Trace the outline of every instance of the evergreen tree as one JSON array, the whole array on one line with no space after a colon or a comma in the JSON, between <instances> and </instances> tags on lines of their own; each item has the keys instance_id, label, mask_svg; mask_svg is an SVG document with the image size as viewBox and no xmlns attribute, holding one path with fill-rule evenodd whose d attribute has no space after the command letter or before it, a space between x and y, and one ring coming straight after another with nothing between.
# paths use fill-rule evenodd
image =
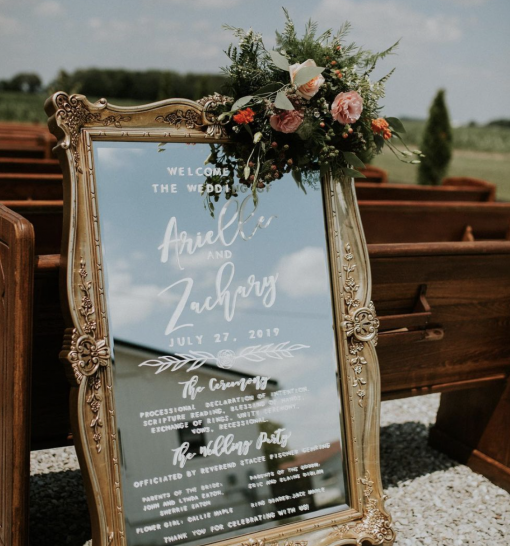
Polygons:
<instances>
[{"instance_id":1,"label":"evergreen tree","mask_svg":"<svg viewBox=\"0 0 510 546\"><path fill-rule=\"evenodd\" d=\"M418 172L418 184L424 184L439 185L442 179L446 174L452 154L452 134L449 117L444 95L445 91L441 89L438 92L432 104L429 112L429 116L422 139L421 150L425 156L421 161Z\"/></svg>"}]
</instances>

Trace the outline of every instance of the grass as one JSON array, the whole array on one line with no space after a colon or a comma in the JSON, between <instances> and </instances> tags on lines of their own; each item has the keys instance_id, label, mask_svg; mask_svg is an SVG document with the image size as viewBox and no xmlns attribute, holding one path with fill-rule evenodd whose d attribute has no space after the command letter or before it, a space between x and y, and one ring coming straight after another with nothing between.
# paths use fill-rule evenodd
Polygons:
<instances>
[{"instance_id":1,"label":"grass","mask_svg":"<svg viewBox=\"0 0 510 546\"><path fill-rule=\"evenodd\" d=\"M501 127L471 126L453 127L453 140L454 148L458 150L472 150L484 152L510 153L510 129ZM424 120L409 120L403 122L406 130L407 136L406 141L414 143L419 147L417 143L421 143L423 131L426 123Z\"/></svg>"},{"instance_id":2,"label":"grass","mask_svg":"<svg viewBox=\"0 0 510 546\"><path fill-rule=\"evenodd\" d=\"M10 121L47 124L47 116L44 110L44 102L51 95L46 93L40 94L31 94L11 92L0 92L0 121ZM140 101L130 101L123 99L112 99L111 102L116 105L125 106L140 104ZM86 97L92 102L97 101L99 97Z\"/></svg>"},{"instance_id":3,"label":"grass","mask_svg":"<svg viewBox=\"0 0 510 546\"><path fill-rule=\"evenodd\" d=\"M454 153L446 176L463 176L482 179L495 184L497 188L496 196L498 200L510 201L510 130L506 128L494 127L465 126L453 128ZM373 164L387 170L390 182L416 184L418 165L411 165L400 162L387 148L381 155L375 157ZM407 132L406 141L411 149L418 147L425 125L425 121L413 120L403 122Z\"/></svg>"},{"instance_id":4,"label":"grass","mask_svg":"<svg viewBox=\"0 0 510 546\"><path fill-rule=\"evenodd\" d=\"M455 150L452 158L447 176L465 176L482 179L495 184L497 188L496 196L498 200L510 201L510 153L491 153L472 150ZM402 183L415 184L417 177L417 165L409 165L401 162L387 149L385 152L374 159L373 164L386 170L389 174L389 181L395 183Z\"/></svg>"}]
</instances>

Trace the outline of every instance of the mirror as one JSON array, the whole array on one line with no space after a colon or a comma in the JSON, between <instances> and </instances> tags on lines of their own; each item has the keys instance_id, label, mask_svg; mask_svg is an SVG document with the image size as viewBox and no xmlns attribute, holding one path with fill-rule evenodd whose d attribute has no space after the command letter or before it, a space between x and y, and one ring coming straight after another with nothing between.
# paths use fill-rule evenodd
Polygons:
<instances>
[{"instance_id":1,"label":"mirror","mask_svg":"<svg viewBox=\"0 0 510 546\"><path fill-rule=\"evenodd\" d=\"M116 408L127 541L128 546L171 543L196 545L331 513L347 507L341 408L322 195L320 188L303 194L288 175L260 192L256 207L250 188L237 186L237 195L218 200L214 219L207 213L200 190L211 167L203 165L209 152L208 145L170 144L159 154L157 142L97 142L93 145L103 257L106 275Z\"/></svg>"},{"instance_id":2,"label":"mirror","mask_svg":"<svg viewBox=\"0 0 510 546\"><path fill-rule=\"evenodd\" d=\"M67 323L61 357L71 384L71 422L89 505L94 546L160 546L164 545L279 546L393 544L395 534L384 506L379 464L379 374L375 350L378 322L370 296L370 272L352 179L333 180L328 174L305 195L288 175L259 190L256 201L246 186L235 187L235 195L220 195L212 218L200 190L211 166L204 164L209 144L230 142L213 110L223 99L216 95L197 102L175 99L129 108L113 106L103 99L93 104L83 96L58 92L46 102L50 128L59 140L55 149L64 173L64 237L61 261L62 296Z\"/></svg>"}]
</instances>

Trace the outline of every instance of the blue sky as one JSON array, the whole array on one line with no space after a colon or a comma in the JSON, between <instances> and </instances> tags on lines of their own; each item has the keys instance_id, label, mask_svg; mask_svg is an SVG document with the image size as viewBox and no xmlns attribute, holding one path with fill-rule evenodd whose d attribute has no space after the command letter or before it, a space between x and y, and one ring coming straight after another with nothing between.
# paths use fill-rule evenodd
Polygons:
<instances>
[{"instance_id":1,"label":"blue sky","mask_svg":"<svg viewBox=\"0 0 510 546\"><path fill-rule=\"evenodd\" d=\"M272 0L170 0L106 1L90 0L86 2L49 0L0 0L0 80L21 71L37 71L47 83L62 68L68 70L93 66L141 69L156 68L183 71L215 72L228 61L223 52L231 41L230 33L221 29L223 23L254 29L264 34L266 46L274 45L274 31L282 28L284 20L280 2ZM373 50L380 50L402 37L399 53L382 63L380 74L396 66L397 70L388 84L384 113L388 115L424 117L437 88L445 87L452 119L458 122L481 121L510 116L508 101L510 90L509 54L510 50L510 2L505 0L321 0L314 2L295 0L286 4L299 30L309 18L319 22L321 29L336 28L346 19L353 24L352 39Z\"/></svg>"},{"instance_id":2,"label":"blue sky","mask_svg":"<svg viewBox=\"0 0 510 546\"><path fill-rule=\"evenodd\" d=\"M109 323L113 337L154 349L159 356L204 351L214 355L225 348L239 355L233 369L253 375L260 374L269 376L285 389L306 385L315 396L330 407L338 407L334 376L335 364L333 321L329 284L321 192L310 189L306 196L297 188L289 173L273 184L268 194L262 192L255 214L250 217L253 206L250 194L239 193L239 205L247 198L247 206L239 215L245 220L244 233L253 237L247 240L234 234L238 225L235 202L227 206L223 220L220 211L227 201L221 198L214 220L203 207L203 198L199 193L188 191L188 185L201 184L205 179L194 173L210 152L206 145L167 144L165 153L158 153L157 143L128 143L94 142L98 202L108 295ZM338 412L332 412L321 417L320 424L312 410L314 399L308 395L300 404L301 410L280 415L293 431L294 445L332 441L332 430L338 430ZM186 244L177 263L176 244L171 244L168 262L162 262L161 244L169 221L174 215L180 236L198 241L198 232L205 238L206 232L218 233L220 223L225 229L226 246L217 241L189 253ZM251 274L260 283L265 277L275 276L274 300L266 302L253 291L233 302L236 288L249 286ZM281 345L294 348L290 356L280 359L269 357L256 362L241 356L243 349L252 346ZM216 302L218 284L232 295L229 302L198 312L192 310L192 302ZM144 367L138 370L139 376L153 378L156 383L173 376L170 370L155 375L156 368ZM167 325L182 301L184 305L173 332L165 333ZM154 192L152 184L175 184L175 193ZM169 175L166 167L185 167L184 176ZM236 309L232 320L226 319L224 308ZM186 278L193 280L188 297L184 289ZM231 256L218 257L214 252L229 249ZM221 274L219 269L228 262L234 265ZM254 229L262 216L264 228ZM151 212L144 217L139 210ZM116 358L115 366L124 364ZM228 272L233 272L230 285ZM177 345L182 337L184 346Z\"/></svg>"}]
</instances>

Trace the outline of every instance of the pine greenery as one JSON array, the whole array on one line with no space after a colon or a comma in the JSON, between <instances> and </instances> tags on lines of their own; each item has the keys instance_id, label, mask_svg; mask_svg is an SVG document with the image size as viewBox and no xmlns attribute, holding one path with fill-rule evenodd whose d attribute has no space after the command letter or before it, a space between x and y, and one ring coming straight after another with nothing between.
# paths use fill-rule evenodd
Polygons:
<instances>
[{"instance_id":1,"label":"pine greenery","mask_svg":"<svg viewBox=\"0 0 510 546\"><path fill-rule=\"evenodd\" d=\"M448 111L445 101L445 92L442 88L438 92L431 106L429 113L429 117L424 131L421 148L424 155L419 166L418 175L418 183L424 185L439 185L447 172L448 166L452 156L452 133Z\"/></svg>"}]
</instances>

